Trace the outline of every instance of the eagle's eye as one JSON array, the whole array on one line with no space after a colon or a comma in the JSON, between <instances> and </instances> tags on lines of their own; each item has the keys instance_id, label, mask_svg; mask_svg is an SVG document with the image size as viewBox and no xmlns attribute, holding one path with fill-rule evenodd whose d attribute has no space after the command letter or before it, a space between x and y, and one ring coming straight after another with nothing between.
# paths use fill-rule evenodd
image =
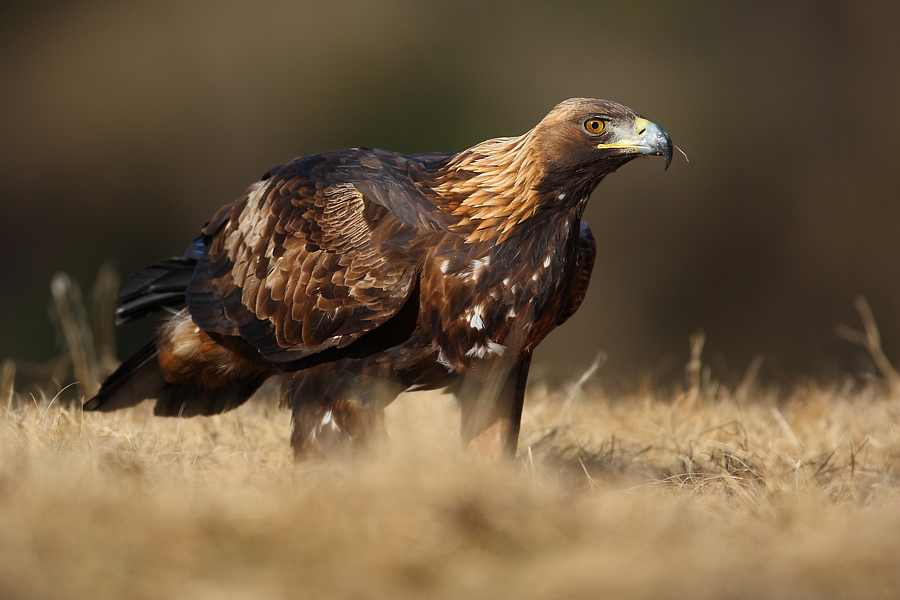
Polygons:
<instances>
[{"instance_id":1,"label":"eagle's eye","mask_svg":"<svg viewBox=\"0 0 900 600\"><path fill-rule=\"evenodd\" d=\"M596 134L601 132L604 128L605 125L603 121L599 119L589 119L584 123L584 127L586 131L592 134Z\"/></svg>"}]
</instances>

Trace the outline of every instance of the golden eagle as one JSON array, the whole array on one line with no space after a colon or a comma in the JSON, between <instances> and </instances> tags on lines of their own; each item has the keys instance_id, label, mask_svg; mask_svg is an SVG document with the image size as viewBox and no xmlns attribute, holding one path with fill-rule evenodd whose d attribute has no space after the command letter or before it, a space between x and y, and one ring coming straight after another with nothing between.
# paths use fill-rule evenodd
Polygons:
<instances>
[{"instance_id":1,"label":"golden eagle","mask_svg":"<svg viewBox=\"0 0 900 600\"><path fill-rule=\"evenodd\" d=\"M270 170L241 197L220 209L182 256L161 261L132 275L119 291L118 322L125 323L167 307L186 305L163 324L154 339L110 376L84 410L111 411L155 397L155 414L167 416L211 415L238 407L271 376L281 379L282 402L293 410L292 444L296 457L313 456L338 448L358 446L383 428L383 409L402 391L447 388L460 400L462 438L471 454L515 455L526 380L533 350L547 334L573 314L583 300L595 258L595 241L581 217L590 194L605 176L641 154L663 156L668 168L674 147L665 131L621 104L595 99L570 99L559 104L532 129L519 137L491 139L458 153L400 154L380 149L358 148L302 157Z\"/></svg>"}]
</instances>

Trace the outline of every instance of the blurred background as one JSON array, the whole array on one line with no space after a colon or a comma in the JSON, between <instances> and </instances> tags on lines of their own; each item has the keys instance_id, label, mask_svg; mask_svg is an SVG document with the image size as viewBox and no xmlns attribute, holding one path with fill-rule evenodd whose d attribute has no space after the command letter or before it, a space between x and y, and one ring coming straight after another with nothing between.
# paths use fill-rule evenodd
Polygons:
<instances>
[{"instance_id":1,"label":"blurred background","mask_svg":"<svg viewBox=\"0 0 900 600\"><path fill-rule=\"evenodd\" d=\"M780 383L866 371L865 351L835 335L836 323L860 324L853 299L864 295L873 309L889 359L900 363L900 234L900 169L896 165L900 129L900 2L880 2L433 2L420 0L308 2L267 0L252 2L157 1L5 2L0 11L0 359L14 358L23 383L62 351L49 311L51 276L65 271L89 293L101 265L109 264L124 277L158 258L179 254L218 207L239 195L268 168L297 156L354 146L376 146L404 152L461 150L483 139L526 132L560 100L582 95L625 103L666 129L691 162L677 154L667 173L660 159L636 161L604 181L585 213L600 246L591 288L581 312L540 346L533 375L577 378L602 350L607 358L598 375L608 383L683 381L690 334L702 328L706 337L704 358L723 381L737 381L759 355L762 379ZM120 358L141 345L151 328L149 324L119 329Z\"/></svg>"}]
</instances>

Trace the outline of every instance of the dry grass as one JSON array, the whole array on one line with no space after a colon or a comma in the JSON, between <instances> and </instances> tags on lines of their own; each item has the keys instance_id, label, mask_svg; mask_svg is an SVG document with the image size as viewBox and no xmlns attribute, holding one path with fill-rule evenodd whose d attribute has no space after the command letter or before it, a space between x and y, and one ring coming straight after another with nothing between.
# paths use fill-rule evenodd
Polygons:
<instances>
[{"instance_id":1,"label":"dry grass","mask_svg":"<svg viewBox=\"0 0 900 600\"><path fill-rule=\"evenodd\" d=\"M871 389L799 389L786 401L744 390L739 398L714 385L659 397L647 392L609 399L599 389L570 395L535 389L528 400L518 462L499 466L465 462L458 447L454 409L445 396L419 394L401 398L389 411L391 440L360 459L293 465L288 446L289 417L270 403L259 402L218 417L183 420L155 418L144 408L109 414L85 413L42 400L7 410L0 435L0 598L31 598L897 598L900 585L900 396Z\"/></svg>"},{"instance_id":2,"label":"dry grass","mask_svg":"<svg viewBox=\"0 0 900 600\"><path fill-rule=\"evenodd\" d=\"M473 464L463 459L458 440L458 416L447 396L422 394L403 397L388 410L390 441L355 459L294 464L289 449L289 415L265 399L213 418L158 419L145 406L112 414L88 413L48 398L35 400L16 392L16 363L6 360L0 374L0 528L0 598L270 599L293 598L683 598L697 599L900 598L900 378L883 356L872 313L859 301L864 333L842 328L841 335L867 348L883 377L865 386L799 388L786 398L753 387L757 363L733 392L715 383L701 362L702 334L693 338L687 392L645 391L611 397L582 378L568 393L531 386L524 416L519 460L504 465ZM114 341L108 321L115 277L100 277L88 311L80 293L64 275L54 279L54 299L67 353L50 369L50 381L70 380L67 369L88 382L77 390L82 397L96 386L96 374L113 367Z\"/></svg>"}]
</instances>

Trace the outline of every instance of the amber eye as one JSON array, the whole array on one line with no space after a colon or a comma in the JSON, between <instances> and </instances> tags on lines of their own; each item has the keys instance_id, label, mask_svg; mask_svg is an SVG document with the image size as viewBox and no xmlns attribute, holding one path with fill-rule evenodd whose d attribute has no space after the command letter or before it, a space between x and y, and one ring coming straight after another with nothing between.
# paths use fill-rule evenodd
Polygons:
<instances>
[{"instance_id":1,"label":"amber eye","mask_svg":"<svg viewBox=\"0 0 900 600\"><path fill-rule=\"evenodd\" d=\"M598 119L589 119L584 124L584 128L590 133L595 134L600 133L603 129L605 124L602 120Z\"/></svg>"}]
</instances>

